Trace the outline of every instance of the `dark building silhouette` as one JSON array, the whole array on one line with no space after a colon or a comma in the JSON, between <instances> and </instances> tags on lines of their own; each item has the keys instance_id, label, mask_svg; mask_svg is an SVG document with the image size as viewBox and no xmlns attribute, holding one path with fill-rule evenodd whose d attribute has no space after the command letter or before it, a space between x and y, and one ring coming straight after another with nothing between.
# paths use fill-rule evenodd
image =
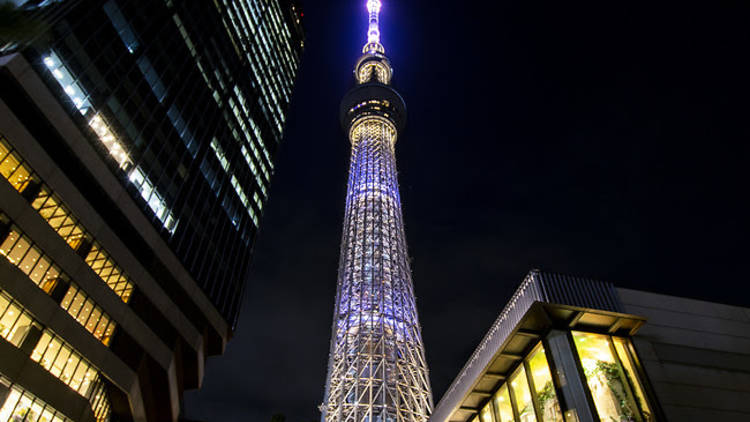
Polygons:
<instances>
[{"instance_id":1,"label":"dark building silhouette","mask_svg":"<svg viewBox=\"0 0 750 422\"><path fill-rule=\"evenodd\" d=\"M256 236L270 188L276 158L304 44L299 6L289 0L200 2L171 0L20 2L23 12L48 24L47 41L5 42L0 48L0 227L0 357L0 422L24 415L63 421L115 420L158 421L178 420L183 391L201 386L205 357L222 353L235 328Z\"/></svg>"}]
</instances>

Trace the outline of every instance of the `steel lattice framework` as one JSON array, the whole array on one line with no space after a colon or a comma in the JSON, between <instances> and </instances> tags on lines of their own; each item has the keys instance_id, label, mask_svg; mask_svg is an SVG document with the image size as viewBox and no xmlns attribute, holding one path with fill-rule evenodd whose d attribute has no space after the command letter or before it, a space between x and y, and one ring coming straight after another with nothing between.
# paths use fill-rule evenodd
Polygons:
<instances>
[{"instance_id":1,"label":"steel lattice framework","mask_svg":"<svg viewBox=\"0 0 750 422\"><path fill-rule=\"evenodd\" d=\"M344 224L328 372L324 402L321 408L324 422L426 422L432 409L432 398L407 252L397 178L395 144L398 132L404 126L406 109L401 97L389 86L392 70L379 39L378 17L380 0L368 0L369 17L368 40L355 69L358 86L349 92L342 102L341 119L352 146Z\"/></svg>"}]
</instances>

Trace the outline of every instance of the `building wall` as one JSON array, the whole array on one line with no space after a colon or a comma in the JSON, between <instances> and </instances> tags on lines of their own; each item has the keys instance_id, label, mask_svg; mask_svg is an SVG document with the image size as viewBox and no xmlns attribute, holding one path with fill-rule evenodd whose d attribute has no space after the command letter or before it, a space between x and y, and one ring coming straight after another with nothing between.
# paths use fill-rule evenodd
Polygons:
<instances>
[{"instance_id":1,"label":"building wall","mask_svg":"<svg viewBox=\"0 0 750 422\"><path fill-rule=\"evenodd\" d=\"M668 420L675 421L750 421L750 309L696 300L625 289L617 289L627 313L646 317L648 321L635 336L633 340L657 397Z\"/></svg>"},{"instance_id":2,"label":"building wall","mask_svg":"<svg viewBox=\"0 0 750 422\"><path fill-rule=\"evenodd\" d=\"M113 421L177 421L184 389L200 388L206 356L222 353L236 322L259 220L265 200L302 47L299 19L288 1L215 3L132 0L76 0L43 10L59 12L51 22L52 45L31 47L0 56L0 137L5 148L0 162L0 276L0 380L0 422L43 404L67 420L107 422L110 408ZM23 267L31 252L39 253L62 273L40 283ZM73 380L78 368L91 369L97 388L83 394ZM32 321L11 332L9 300ZM85 366L73 366L46 353L70 348ZM106 316L112 335L97 331L92 309ZM106 263L97 268L90 251L107 251ZM57 211L46 216L44 209L64 209L63 223L55 227ZM79 311L71 311L80 295L88 299ZM49 361L64 366L58 374L44 363ZM49 338L60 340L58 349L45 346ZM29 242L13 258L19 239ZM99 397L104 397L106 413L99 412ZM63 206L45 208L51 199Z\"/></svg>"}]
</instances>

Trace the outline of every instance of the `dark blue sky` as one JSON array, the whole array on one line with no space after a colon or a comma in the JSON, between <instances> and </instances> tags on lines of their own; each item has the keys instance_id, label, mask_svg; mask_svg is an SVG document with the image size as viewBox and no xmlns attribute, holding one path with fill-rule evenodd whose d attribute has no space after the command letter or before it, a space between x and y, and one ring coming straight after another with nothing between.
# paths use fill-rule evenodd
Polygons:
<instances>
[{"instance_id":1,"label":"dark blue sky","mask_svg":"<svg viewBox=\"0 0 750 422\"><path fill-rule=\"evenodd\" d=\"M436 403L529 268L569 273L611 281L621 286L747 306L748 195L750 35L748 2L716 1L693 5L685 2L521 1L464 2L437 0L382 1L383 43L395 69L394 83L409 107L409 122L397 145L402 200L423 333ZM237 332L225 355L208 360L203 390L186 395L187 416L208 421L268 421L273 413L285 413L289 422L318 420L325 378L348 162L348 145L337 119L339 100L353 84L352 68L365 39L365 1L306 1L304 5L307 46L267 207L255 251L253 272Z\"/></svg>"}]
</instances>

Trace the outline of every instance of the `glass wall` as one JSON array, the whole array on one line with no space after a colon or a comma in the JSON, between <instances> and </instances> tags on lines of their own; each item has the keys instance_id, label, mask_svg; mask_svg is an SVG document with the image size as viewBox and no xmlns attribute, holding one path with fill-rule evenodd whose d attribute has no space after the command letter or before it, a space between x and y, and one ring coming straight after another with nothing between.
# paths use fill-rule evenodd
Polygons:
<instances>
[{"instance_id":1,"label":"glass wall","mask_svg":"<svg viewBox=\"0 0 750 422\"><path fill-rule=\"evenodd\" d=\"M111 408L106 386L97 369L72 347L48 329L44 329L39 322L8 294L0 290L0 336L15 346L20 347L33 327L41 334L31 354L30 359L35 362L59 380L89 401L98 422L103 422L109 419ZM32 400L19 395L12 404L5 403L9 408L3 407L1 415L6 415L0 418L0 422L6 421L41 420L52 421L52 419L22 419L28 412L35 409ZM35 418L41 417L42 412L36 412L31 415Z\"/></svg>"},{"instance_id":2,"label":"glass wall","mask_svg":"<svg viewBox=\"0 0 750 422\"><path fill-rule=\"evenodd\" d=\"M597 334L572 331L576 352L579 359L600 420L610 422L654 422L652 408L647 400L646 387L638 372L639 364L629 339ZM474 422L562 422L566 420L557 393L555 381L544 346L539 342L511 372L507 379L480 410Z\"/></svg>"},{"instance_id":3,"label":"glass wall","mask_svg":"<svg viewBox=\"0 0 750 422\"><path fill-rule=\"evenodd\" d=\"M72 421L51 407L17 385L12 385L5 401L0 409L0 422L72 422Z\"/></svg>"},{"instance_id":4,"label":"glass wall","mask_svg":"<svg viewBox=\"0 0 750 422\"><path fill-rule=\"evenodd\" d=\"M84 397L88 397L99 379L97 370L78 353L60 338L45 330L31 355L31 359L39 364L49 372Z\"/></svg>"},{"instance_id":5,"label":"glass wall","mask_svg":"<svg viewBox=\"0 0 750 422\"><path fill-rule=\"evenodd\" d=\"M634 356L626 350L627 340L615 338L606 335L573 331L572 334L575 346L584 374L590 392L600 419L610 421L652 421L653 417L644 395L640 378L633 369Z\"/></svg>"},{"instance_id":6,"label":"glass wall","mask_svg":"<svg viewBox=\"0 0 750 422\"><path fill-rule=\"evenodd\" d=\"M42 251L15 225L11 225L4 241L0 233L0 254L6 257L9 262L21 270L33 282L50 296L60 280L63 280L63 286L68 286L67 291L60 305L80 324L99 341L108 346L115 329L116 324L93 300L65 275L49 256ZM0 212L0 224L5 223L10 224L5 215Z\"/></svg>"},{"instance_id":7,"label":"glass wall","mask_svg":"<svg viewBox=\"0 0 750 422\"><path fill-rule=\"evenodd\" d=\"M532 352L527 360L528 370L533 391L534 391L539 411L542 421L547 422L562 422L563 418L559 403L556 394L551 373L545 353L544 348L540 346Z\"/></svg>"},{"instance_id":8,"label":"glass wall","mask_svg":"<svg viewBox=\"0 0 750 422\"><path fill-rule=\"evenodd\" d=\"M133 284L122 270L102 247L86 230L70 210L52 190L42 182L29 166L1 135L0 138L0 174L20 193L30 201L31 205L50 226L69 246L80 254L86 255L85 261L100 278L127 304L133 291ZM14 263L15 256L8 255L9 259ZM23 247L22 243L19 248Z\"/></svg>"},{"instance_id":9,"label":"glass wall","mask_svg":"<svg viewBox=\"0 0 750 422\"><path fill-rule=\"evenodd\" d=\"M510 386L518 416L519 422L536 422L537 420L529 386L524 366L520 366L510 378Z\"/></svg>"},{"instance_id":10,"label":"glass wall","mask_svg":"<svg viewBox=\"0 0 750 422\"><path fill-rule=\"evenodd\" d=\"M542 344L538 344L512 373L507 382L502 385L495 393L485 409L492 407L494 422L563 422L559 404L544 348ZM485 422L484 409L480 414L481 422Z\"/></svg>"},{"instance_id":11,"label":"glass wall","mask_svg":"<svg viewBox=\"0 0 750 422\"><path fill-rule=\"evenodd\" d=\"M495 410L496 422L514 422L514 414L507 385L503 385L494 396L493 401Z\"/></svg>"}]
</instances>

